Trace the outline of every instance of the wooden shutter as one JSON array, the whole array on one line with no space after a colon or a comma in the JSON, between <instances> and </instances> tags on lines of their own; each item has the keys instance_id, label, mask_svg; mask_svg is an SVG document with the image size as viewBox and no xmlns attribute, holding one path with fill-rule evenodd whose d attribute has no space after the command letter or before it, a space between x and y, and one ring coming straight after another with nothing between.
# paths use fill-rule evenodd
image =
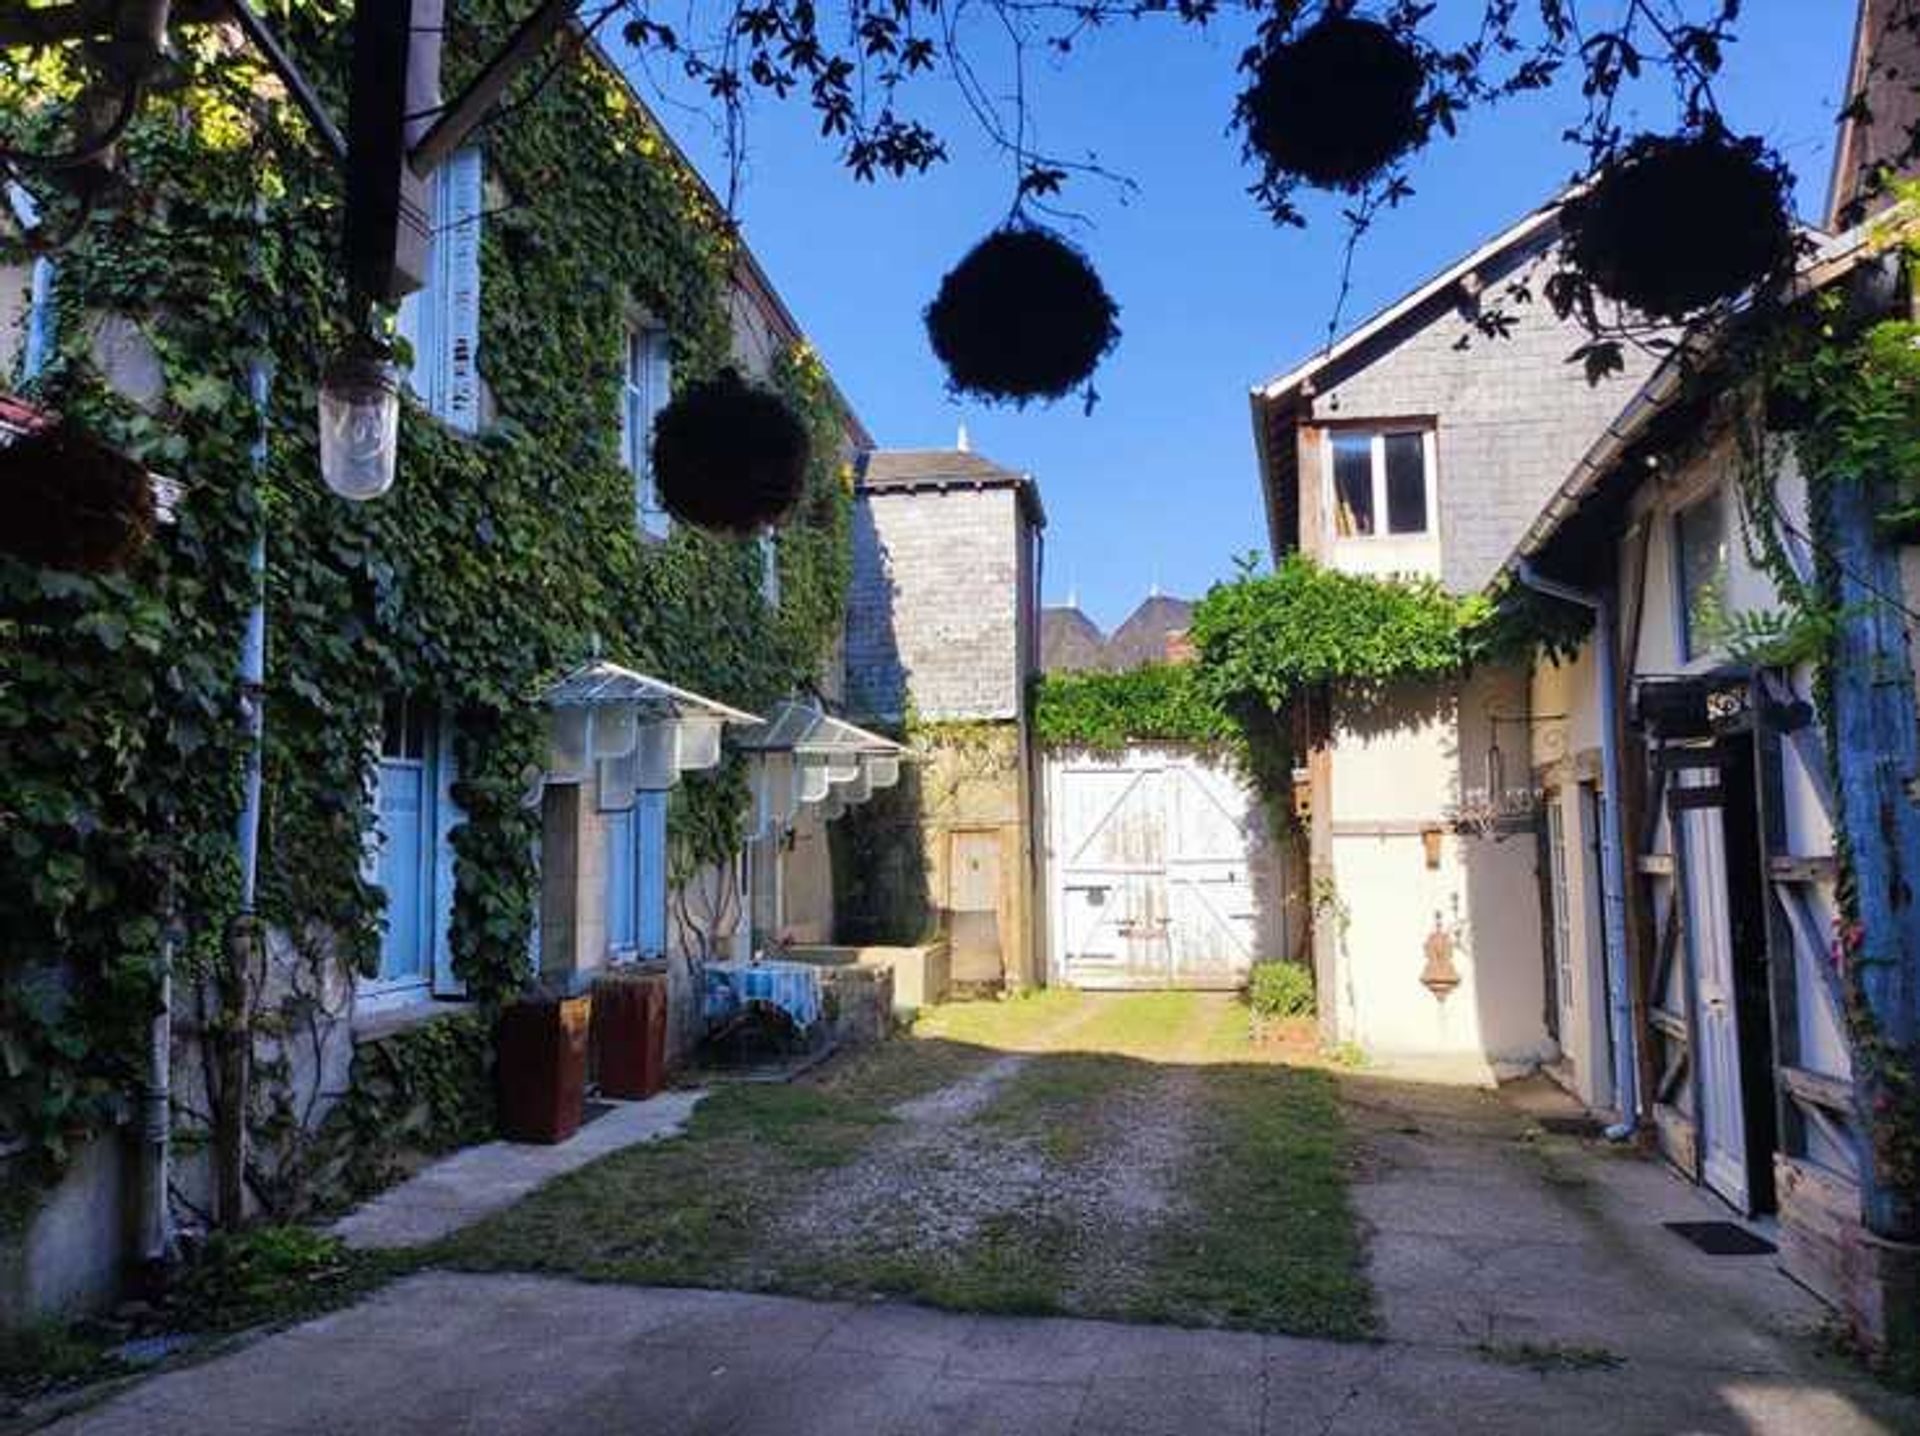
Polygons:
<instances>
[{"instance_id":1,"label":"wooden shutter","mask_svg":"<svg viewBox=\"0 0 1920 1436\"><path fill-rule=\"evenodd\" d=\"M25 338L20 371L22 383L35 379L43 371L52 358L55 334L55 288L56 268L53 260L41 255L32 263Z\"/></svg>"},{"instance_id":2,"label":"wooden shutter","mask_svg":"<svg viewBox=\"0 0 1920 1436\"><path fill-rule=\"evenodd\" d=\"M668 794L663 791L637 794L634 811L637 858L638 948L648 956L664 955L666 947L667 925L667 830Z\"/></svg>"},{"instance_id":3,"label":"wooden shutter","mask_svg":"<svg viewBox=\"0 0 1920 1436\"><path fill-rule=\"evenodd\" d=\"M479 374L476 357L479 339L481 215L484 202L482 152L471 148L456 152L446 163L442 176L440 223L436 244L437 280L444 280L439 308L445 321L437 356L442 367L435 411L453 427L472 433L479 427Z\"/></svg>"}]
</instances>

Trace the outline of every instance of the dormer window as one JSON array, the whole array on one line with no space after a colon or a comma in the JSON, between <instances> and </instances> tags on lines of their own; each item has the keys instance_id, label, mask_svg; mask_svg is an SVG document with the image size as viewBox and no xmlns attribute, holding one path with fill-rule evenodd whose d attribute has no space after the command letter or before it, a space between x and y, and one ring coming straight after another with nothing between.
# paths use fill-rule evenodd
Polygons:
<instances>
[{"instance_id":1,"label":"dormer window","mask_svg":"<svg viewBox=\"0 0 1920 1436\"><path fill-rule=\"evenodd\" d=\"M1425 537L1433 531L1434 497L1431 430L1412 428L1387 429L1340 429L1330 433L1330 511L1333 536L1340 540Z\"/></svg>"}]
</instances>

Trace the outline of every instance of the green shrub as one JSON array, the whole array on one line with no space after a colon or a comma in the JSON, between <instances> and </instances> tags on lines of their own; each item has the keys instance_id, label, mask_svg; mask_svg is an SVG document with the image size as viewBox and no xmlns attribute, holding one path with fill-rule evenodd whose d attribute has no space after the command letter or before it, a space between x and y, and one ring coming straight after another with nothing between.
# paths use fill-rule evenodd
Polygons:
<instances>
[{"instance_id":1,"label":"green shrub","mask_svg":"<svg viewBox=\"0 0 1920 1436\"><path fill-rule=\"evenodd\" d=\"M1315 995L1311 971L1304 965L1291 962L1261 962L1252 967L1249 981L1248 1000L1254 1015L1265 1020L1310 1016L1315 1013Z\"/></svg>"}]
</instances>

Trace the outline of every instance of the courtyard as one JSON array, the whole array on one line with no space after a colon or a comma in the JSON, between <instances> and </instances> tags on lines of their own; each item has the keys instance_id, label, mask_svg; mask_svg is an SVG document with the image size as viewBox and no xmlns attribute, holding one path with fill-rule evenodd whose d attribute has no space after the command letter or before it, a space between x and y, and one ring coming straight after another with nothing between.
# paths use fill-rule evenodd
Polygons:
<instances>
[{"instance_id":1,"label":"courtyard","mask_svg":"<svg viewBox=\"0 0 1920 1436\"><path fill-rule=\"evenodd\" d=\"M613 1151L474 1224L399 1255L392 1282L352 1306L249 1335L230 1348L133 1383L52 1428L79 1433L441 1431L1173 1433L1649 1431L1878 1433L1915 1429L1920 1408L1879 1388L1821 1342L1822 1309L1762 1255L1709 1256L1664 1227L1725 1212L1652 1162L1598 1142L1564 1119L1578 1110L1541 1081L1496 1092L1408 1082L1318 1059L1304 1032L1254 1044L1241 1002L1223 993L1054 994L938 1007L907 1037L829 1062L792 1083L713 1085L679 1136Z\"/></svg>"}]
</instances>

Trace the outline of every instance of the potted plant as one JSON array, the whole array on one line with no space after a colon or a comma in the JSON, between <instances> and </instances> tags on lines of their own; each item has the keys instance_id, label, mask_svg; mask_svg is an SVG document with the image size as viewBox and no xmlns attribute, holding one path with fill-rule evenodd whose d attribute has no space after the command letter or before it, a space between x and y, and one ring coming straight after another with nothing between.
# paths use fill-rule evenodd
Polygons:
<instances>
[{"instance_id":1,"label":"potted plant","mask_svg":"<svg viewBox=\"0 0 1920 1436\"><path fill-rule=\"evenodd\" d=\"M662 504L673 517L702 529L746 537L786 518L804 493L812 445L805 425L787 402L771 390L748 382L730 367L712 378L687 386L656 417L652 446L654 473Z\"/></svg>"},{"instance_id":2,"label":"potted plant","mask_svg":"<svg viewBox=\"0 0 1920 1436\"><path fill-rule=\"evenodd\" d=\"M615 972L596 979L592 993L591 1033L595 1081L602 1096L641 1101L658 1093L665 1084L668 1013L668 980L663 973Z\"/></svg>"},{"instance_id":3,"label":"potted plant","mask_svg":"<svg viewBox=\"0 0 1920 1436\"><path fill-rule=\"evenodd\" d=\"M1326 17L1293 37L1276 40L1247 58L1254 78L1236 105L1236 121L1245 132L1248 153L1265 167L1269 187L1293 178L1322 188L1355 191L1423 140L1427 126L1421 103L1426 80L1420 54L1408 36L1377 22L1345 14Z\"/></svg>"},{"instance_id":4,"label":"potted plant","mask_svg":"<svg viewBox=\"0 0 1920 1436\"><path fill-rule=\"evenodd\" d=\"M1678 322L1790 273L1796 250L1789 198L1790 173L1759 139L1734 137L1715 121L1694 130L1674 136L1646 135L1635 140L1605 164L1591 184L1561 207L1566 262L1574 282L1649 318ZM1555 299L1565 313L1567 300Z\"/></svg>"},{"instance_id":5,"label":"potted plant","mask_svg":"<svg viewBox=\"0 0 1920 1436\"><path fill-rule=\"evenodd\" d=\"M508 1140L550 1144L564 1141L579 1129L584 1113L592 997L535 989L508 1003L500 1013L497 1041L496 1081L501 1135Z\"/></svg>"},{"instance_id":6,"label":"potted plant","mask_svg":"<svg viewBox=\"0 0 1920 1436\"><path fill-rule=\"evenodd\" d=\"M124 568L150 540L156 517L150 476L144 466L102 442L69 420L59 420L27 433L0 449L0 506L5 509L0 547L29 564L80 573L106 573Z\"/></svg>"},{"instance_id":7,"label":"potted plant","mask_svg":"<svg viewBox=\"0 0 1920 1436\"><path fill-rule=\"evenodd\" d=\"M1088 260L1078 249L1050 230L1020 220L993 231L969 251L945 278L924 316L932 347L947 369L951 389L993 401L1022 405L1033 399L1057 399L1084 383L1118 339L1117 308Z\"/></svg>"}]
</instances>

